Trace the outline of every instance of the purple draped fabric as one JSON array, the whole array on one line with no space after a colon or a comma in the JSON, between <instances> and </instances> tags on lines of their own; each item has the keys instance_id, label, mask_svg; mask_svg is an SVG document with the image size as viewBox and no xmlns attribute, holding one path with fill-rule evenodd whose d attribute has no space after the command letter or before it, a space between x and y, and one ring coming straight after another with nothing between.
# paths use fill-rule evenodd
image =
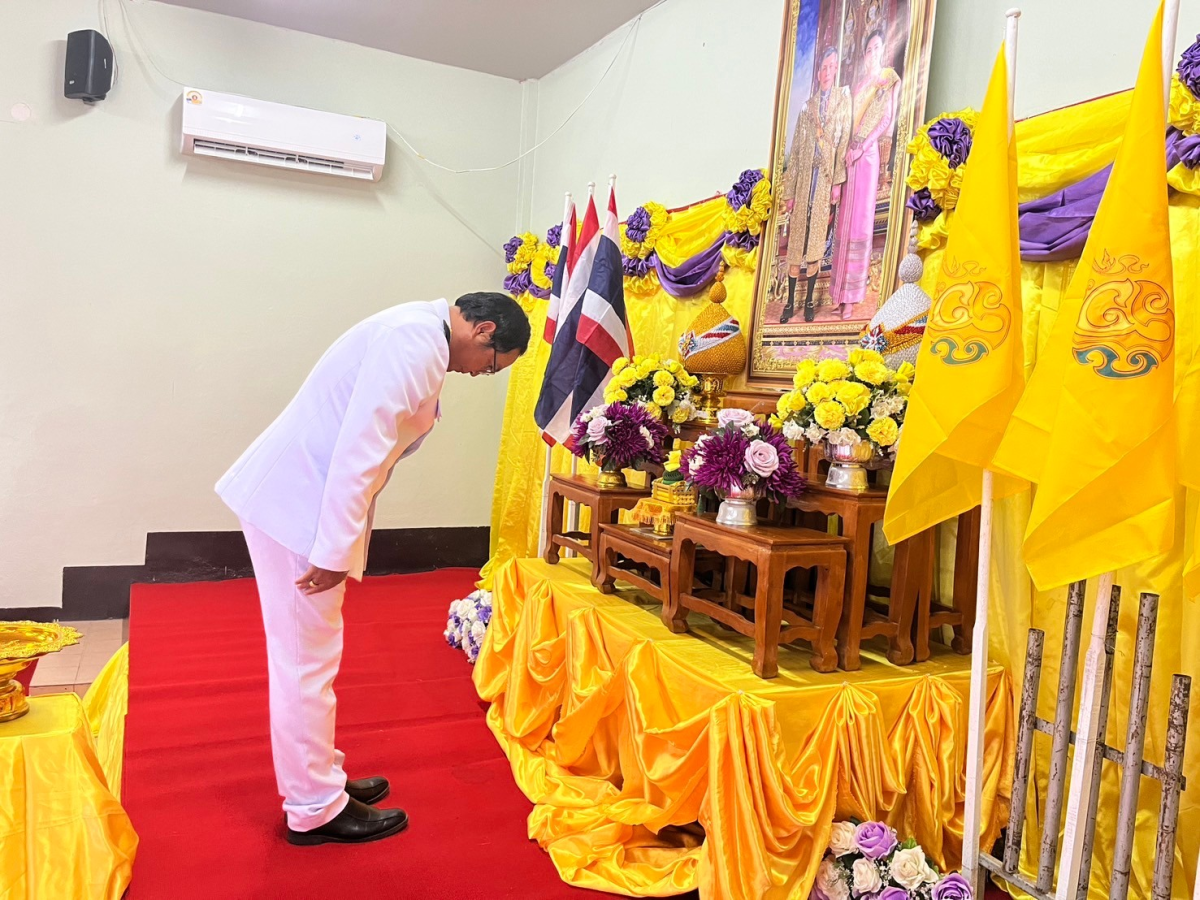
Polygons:
<instances>
[{"instance_id":1,"label":"purple draped fabric","mask_svg":"<svg viewBox=\"0 0 1200 900\"><path fill-rule=\"evenodd\" d=\"M654 262L663 289L673 297L686 297L694 295L705 289L715 279L722 256L721 251L730 232L724 232L709 248L688 259L678 267L667 266L655 253Z\"/></svg>"},{"instance_id":2,"label":"purple draped fabric","mask_svg":"<svg viewBox=\"0 0 1200 900\"><path fill-rule=\"evenodd\" d=\"M1172 126L1168 128L1166 141L1167 153L1167 167L1169 171L1181 162L1189 169L1197 168L1200 164L1200 135L1187 135Z\"/></svg>"},{"instance_id":3,"label":"purple draped fabric","mask_svg":"<svg viewBox=\"0 0 1200 900\"><path fill-rule=\"evenodd\" d=\"M1023 260L1044 262L1076 258L1082 251L1111 170L1110 165L1091 176L1046 197L1020 204L1019 209L1020 255Z\"/></svg>"}]
</instances>

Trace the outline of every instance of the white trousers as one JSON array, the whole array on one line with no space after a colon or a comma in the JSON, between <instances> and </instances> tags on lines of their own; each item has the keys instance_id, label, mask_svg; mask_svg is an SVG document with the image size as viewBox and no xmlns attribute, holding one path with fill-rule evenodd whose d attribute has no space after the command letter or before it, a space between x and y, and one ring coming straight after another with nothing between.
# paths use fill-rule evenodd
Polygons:
<instances>
[{"instance_id":1,"label":"white trousers","mask_svg":"<svg viewBox=\"0 0 1200 900\"><path fill-rule=\"evenodd\" d=\"M308 562L243 520L242 525L255 573L266 636L268 662L271 741L277 784L290 829L303 832L322 826L340 813L346 805L344 756L334 745L336 705L333 683L339 668L343 646L343 622L341 612L345 583L318 595L305 595L295 584L308 567Z\"/></svg>"}]
</instances>

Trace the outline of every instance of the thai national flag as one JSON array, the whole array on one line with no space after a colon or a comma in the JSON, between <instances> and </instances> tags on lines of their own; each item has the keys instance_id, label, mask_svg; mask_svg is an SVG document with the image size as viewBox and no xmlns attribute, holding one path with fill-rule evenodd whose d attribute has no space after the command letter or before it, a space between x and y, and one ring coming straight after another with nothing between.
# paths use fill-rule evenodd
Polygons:
<instances>
[{"instance_id":1,"label":"thai national flag","mask_svg":"<svg viewBox=\"0 0 1200 900\"><path fill-rule=\"evenodd\" d=\"M577 223L575 206L571 204L570 213L563 218L560 242L560 252L552 281L551 295L548 304L547 315L543 337L546 342L553 345L564 294L569 288L571 271L576 267L578 243L576 239Z\"/></svg>"},{"instance_id":2,"label":"thai national flag","mask_svg":"<svg viewBox=\"0 0 1200 900\"><path fill-rule=\"evenodd\" d=\"M601 402L612 364L620 356L633 354L632 340L627 326L615 194L611 191L605 228L601 233L595 205L591 197L577 242L565 256L567 264L556 269L551 304L555 317L555 328L541 392L535 410L535 419L548 443L564 443L569 438L572 424L581 412ZM571 254L576 252L575 264L571 266ZM562 298L555 309L554 296ZM551 338L549 324L545 336Z\"/></svg>"}]
</instances>

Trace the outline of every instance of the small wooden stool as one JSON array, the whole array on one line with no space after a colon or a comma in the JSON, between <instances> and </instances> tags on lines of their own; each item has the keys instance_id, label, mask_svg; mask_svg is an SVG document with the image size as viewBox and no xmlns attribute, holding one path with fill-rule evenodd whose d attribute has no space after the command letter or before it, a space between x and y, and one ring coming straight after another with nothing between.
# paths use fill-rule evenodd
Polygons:
<instances>
[{"instance_id":1,"label":"small wooden stool","mask_svg":"<svg viewBox=\"0 0 1200 900\"><path fill-rule=\"evenodd\" d=\"M649 489L628 487L609 489L600 489L594 475L555 474L550 477L549 501L546 505L546 527L547 543L544 560L552 565L559 562L559 548L570 548L593 563L593 582L597 576L598 545L601 525L616 523L619 510L632 508L642 498L650 494ZM563 533L564 506L567 499L591 507L590 533Z\"/></svg>"},{"instance_id":2,"label":"small wooden stool","mask_svg":"<svg viewBox=\"0 0 1200 900\"><path fill-rule=\"evenodd\" d=\"M602 593L613 594L615 582L618 578L635 586L663 604L667 604L670 592L671 559L673 542L671 537L657 538L639 526L601 523L594 583ZM657 573L659 582L655 583L628 565L619 565L618 556L624 557L629 563L642 565Z\"/></svg>"},{"instance_id":3,"label":"small wooden stool","mask_svg":"<svg viewBox=\"0 0 1200 900\"><path fill-rule=\"evenodd\" d=\"M714 515L678 515L675 527L669 602L664 606L663 620L674 633L686 632L688 610L698 611L755 640L753 670L762 679L777 675L778 645L800 639L810 641L814 652L809 664L818 672L832 672L837 666L836 635L844 591L847 540L807 528L760 525L748 528L730 528L716 524ZM726 579L721 603L694 594L695 557L699 547L754 565L758 571L754 597L741 595L737 579ZM785 624L783 600L784 578L791 568L817 568L818 576L811 620L789 608ZM741 614L742 607L753 611L753 622Z\"/></svg>"}]
</instances>

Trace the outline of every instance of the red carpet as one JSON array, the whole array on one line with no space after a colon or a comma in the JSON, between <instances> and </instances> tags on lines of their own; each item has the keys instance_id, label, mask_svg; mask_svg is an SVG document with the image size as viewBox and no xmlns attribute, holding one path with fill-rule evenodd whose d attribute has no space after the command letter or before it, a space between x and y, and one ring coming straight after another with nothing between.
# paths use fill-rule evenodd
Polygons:
<instances>
[{"instance_id":1,"label":"red carpet","mask_svg":"<svg viewBox=\"0 0 1200 900\"><path fill-rule=\"evenodd\" d=\"M126 733L125 802L141 840L129 896L133 900L250 900L254 898L501 898L586 900L606 896L563 886L546 854L525 836L530 804L515 786L506 760L488 730L464 655L446 646L441 636L449 601L472 590L473 572L454 570L421 575L373 579L350 588L344 609L346 632L343 664L338 683L338 739L352 777L380 774L390 777L394 793L380 805L405 807L413 823L404 835L364 846L291 847L282 838L282 814L274 783L269 747L264 639L253 582L134 587L131 608L130 699Z\"/></svg>"}]
</instances>

